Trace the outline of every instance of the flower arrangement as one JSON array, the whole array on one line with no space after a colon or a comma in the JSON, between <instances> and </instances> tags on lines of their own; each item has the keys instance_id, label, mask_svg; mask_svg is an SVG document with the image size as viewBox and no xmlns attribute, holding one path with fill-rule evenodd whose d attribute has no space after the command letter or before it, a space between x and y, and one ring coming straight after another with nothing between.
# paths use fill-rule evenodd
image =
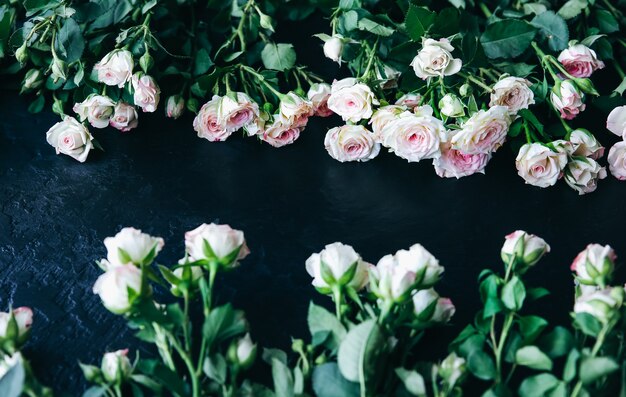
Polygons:
<instances>
[{"instance_id":1,"label":"flower arrangement","mask_svg":"<svg viewBox=\"0 0 626 397\"><path fill-rule=\"evenodd\" d=\"M424 334L451 321L456 309L450 298L440 297L434 288L445 269L420 243L382 257L375 266L367 262L350 246L336 242L311 255L304 264L316 291L334 301L334 311L311 302L307 315L311 340L292 340L292 354L276 349L260 349L250 336L250 327L243 312L213 300L220 274L237 268L250 252L242 232L225 225L204 224L185 234L185 256L170 268L154 262L165 241L129 227L104 240L108 256L98 263L103 272L92 289L109 311L126 319L138 338L152 346L153 356L132 358L127 348L105 353L99 365L79 364L85 377L92 385L83 396L140 396L147 395L202 396L334 396L361 397L387 395L424 396L459 396L463 394L539 396L615 395L624 385L624 287L612 285L616 256L611 247L592 243L576 256L571 266L576 285L570 326L557 325L533 312L534 303L550 294L546 288L529 286L524 278L551 249L543 239L520 230L507 236L501 250L504 274L488 268L479 274L479 293L483 305L473 319L448 346L449 354L437 362L424 361L419 345ZM22 307L0 314L0 395L8 397L53 395L51 390L38 383L21 351L33 326L33 310ZM266 386L253 381L246 375L259 356L271 367L272 385ZM157 290L170 296L161 295L167 304L157 302Z\"/></svg>"}]
</instances>

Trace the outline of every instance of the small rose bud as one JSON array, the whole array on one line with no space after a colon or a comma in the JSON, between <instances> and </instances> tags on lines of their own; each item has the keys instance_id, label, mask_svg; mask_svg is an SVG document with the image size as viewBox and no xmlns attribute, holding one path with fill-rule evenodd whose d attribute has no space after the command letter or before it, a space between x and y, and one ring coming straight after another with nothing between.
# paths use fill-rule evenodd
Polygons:
<instances>
[{"instance_id":1,"label":"small rose bud","mask_svg":"<svg viewBox=\"0 0 626 397\"><path fill-rule=\"evenodd\" d=\"M439 299L439 295L433 288L418 291L417 293L413 295L413 300L414 312L418 320L425 322L430 321L433 316L436 307Z\"/></svg>"},{"instance_id":2,"label":"small rose bud","mask_svg":"<svg viewBox=\"0 0 626 397\"><path fill-rule=\"evenodd\" d=\"M58 58L54 58L53 60L52 67L52 72L51 76L55 82L59 80L60 79L66 80L67 78L67 70L68 68L66 63Z\"/></svg>"},{"instance_id":3,"label":"small rose bud","mask_svg":"<svg viewBox=\"0 0 626 397\"><path fill-rule=\"evenodd\" d=\"M107 249L107 260L114 266L121 266L131 264L137 265L150 264L154 258L163 247L164 243L163 239L159 237L154 237L139 230L131 227L125 227L113 237L108 237L104 239L104 244Z\"/></svg>"},{"instance_id":4,"label":"small rose bud","mask_svg":"<svg viewBox=\"0 0 626 397\"><path fill-rule=\"evenodd\" d=\"M250 252L247 246L243 232L232 228L228 225L220 225L212 223L210 224L203 224L191 231L185 232L185 244L187 252L191 261L216 261L223 267L227 269L238 266L238 262L246 257Z\"/></svg>"},{"instance_id":5,"label":"small rose bud","mask_svg":"<svg viewBox=\"0 0 626 397\"><path fill-rule=\"evenodd\" d=\"M416 274L408 269L399 265L395 257L391 255L386 255L380 260L376 266L370 269L370 279L372 292L378 297L384 301L388 301L401 303L409 299L414 285L416 282Z\"/></svg>"},{"instance_id":6,"label":"small rose bud","mask_svg":"<svg viewBox=\"0 0 626 397\"><path fill-rule=\"evenodd\" d=\"M27 307L19 307L10 312L0 312L0 340L9 339L21 344L26 341L33 321L33 313L31 309Z\"/></svg>"},{"instance_id":7,"label":"small rose bud","mask_svg":"<svg viewBox=\"0 0 626 397\"><path fill-rule=\"evenodd\" d=\"M615 267L616 254L612 248L608 245L604 246L597 244L589 244L586 249L579 253L573 262L570 268L576 275L577 280L582 284L587 285L596 285L604 287L610 280Z\"/></svg>"},{"instance_id":8,"label":"small rose bud","mask_svg":"<svg viewBox=\"0 0 626 397\"><path fill-rule=\"evenodd\" d=\"M104 377L108 382L120 384L132 373L132 364L127 356L128 352L128 349L124 349L104 354L101 365L101 370Z\"/></svg>"},{"instance_id":9,"label":"small rose bud","mask_svg":"<svg viewBox=\"0 0 626 397\"><path fill-rule=\"evenodd\" d=\"M438 367L438 373L446 385L448 390L453 390L455 385L464 377L467 372L466 365L466 360L458 356L454 353L450 353L441 363Z\"/></svg>"},{"instance_id":10,"label":"small rose bud","mask_svg":"<svg viewBox=\"0 0 626 397\"><path fill-rule=\"evenodd\" d=\"M16 60L21 64L23 64L27 62L29 57L28 54L27 43L25 42L16 50L15 54Z\"/></svg>"},{"instance_id":11,"label":"small rose bud","mask_svg":"<svg viewBox=\"0 0 626 397\"><path fill-rule=\"evenodd\" d=\"M107 271L98 278L93 288L93 292L99 295L105 307L114 314L124 314L130 311L134 302L141 292L142 278L142 273L140 269L132 265L112 266Z\"/></svg>"},{"instance_id":12,"label":"small rose bud","mask_svg":"<svg viewBox=\"0 0 626 397\"><path fill-rule=\"evenodd\" d=\"M608 288L583 295L577 298L574 307L574 313L586 313L591 315L604 325L620 315L620 309L623 303L625 291L623 287L615 287L613 288Z\"/></svg>"},{"instance_id":13,"label":"small rose bud","mask_svg":"<svg viewBox=\"0 0 626 397\"><path fill-rule=\"evenodd\" d=\"M501 251L501 257L504 263L509 263L512 259L514 262L514 266L523 266L519 269L522 273L526 269L536 264L544 254L550 252L550 246L541 238L523 231L519 230L506 236L504 244Z\"/></svg>"},{"instance_id":14,"label":"small rose bud","mask_svg":"<svg viewBox=\"0 0 626 397\"><path fill-rule=\"evenodd\" d=\"M167 98L166 105L166 116L170 118L176 119L180 117L183 113L185 108L185 102L182 96L178 95L174 95Z\"/></svg>"},{"instance_id":15,"label":"small rose bud","mask_svg":"<svg viewBox=\"0 0 626 397\"><path fill-rule=\"evenodd\" d=\"M451 318L454 314L456 309L450 298L439 298L435 306L435 309L432 316L431 321L439 323L447 323Z\"/></svg>"},{"instance_id":16,"label":"small rose bud","mask_svg":"<svg viewBox=\"0 0 626 397\"><path fill-rule=\"evenodd\" d=\"M334 288L342 288L347 286L359 290L363 288L367 284L368 278L368 268L370 265L363 261L361 257L351 246L337 242L328 245L319 253L312 254L306 261L306 270L313 278L312 285L321 293L326 294L331 293Z\"/></svg>"},{"instance_id":17,"label":"small rose bud","mask_svg":"<svg viewBox=\"0 0 626 397\"><path fill-rule=\"evenodd\" d=\"M459 92L462 97L467 97L471 95L473 91L473 89L471 85L467 83L465 83L460 87Z\"/></svg>"},{"instance_id":18,"label":"small rose bud","mask_svg":"<svg viewBox=\"0 0 626 397\"><path fill-rule=\"evenodd\" d=\"M145 52L140 58L139 62L140 66L145 73L148 73L154 64L154 60L152 56L147 52Z\"/></svg>"},{"instance_id":19,"label":"small rose bud","mask_svg":"<svg viewBox=\"0 0 626 397\"><path fill-rule=\"evenodd\" d=\"M454 118L463 116L465 114L463 105L459 99L456 95L451 94L447 94L439 101L438 106L442 114L446 115L445 116Z\"/></svg>"},{"instance_id":20,"label":"small rose bud","mask_svg":"<svg viewBox=\"0 0 626 397\"><path fill-rule=\"evenodd\" d=\"M252 366L256 357L257 345L253 343L250 337L249 333L242 338L238 340L233 342L230 346L228 352L228 357L231 362L239 367L244 370Z\"/></svg>"},{"instance_id":21,"label":"small rose bud","mask_svg":"<svg viewBox=\"0 0 626 397\"><path fill-rule=\"evenodd\" d=\"M339 35L335 35L329 39L324 43L323 48L324 53L326 57L339 64L341 64L343 49L344 45L343 36Z\"/></svg>"},{"instance_id":22,"label":"small rose bud","mask_svg":"<svg viewBox=\"0 0 626 397\"><path fill-rule=\"evenodd\" d=\"M42 86L44 81L44 77L42 73L41 73L39 69L30 69L25 75L24 79L22 83L22 92L26 92L37 89Z\"/></svg>"},{"instance_id":23,"label":"small rose bud","mask_svg":"<svg viewBox=\"0 0 626 397\"><path fill-rule=\"evenodd\" d=\"M598 96L599 96L599 94L590 78L576 78L574 81L580 90L587 94Z\"/></svg>"}]
</instances>

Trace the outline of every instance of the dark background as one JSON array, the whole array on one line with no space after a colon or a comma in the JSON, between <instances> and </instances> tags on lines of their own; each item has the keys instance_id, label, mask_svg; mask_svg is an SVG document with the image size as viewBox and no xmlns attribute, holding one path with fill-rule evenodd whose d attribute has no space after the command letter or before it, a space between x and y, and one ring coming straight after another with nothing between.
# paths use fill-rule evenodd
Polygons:
<instances>
[{"instance_id":1,"label":"dark background","mask_svg":"<svg viewBox=\"0 0 626 397\"><path fill-rule=\"evenodd\" d=\"M573 300L573 284L569 268L572 258L590 242L609 243L620 253L626 253L624 234L626 185L609 176L595 193L580 197L561 180L556 187L541 189L529 186L515 174L514 155L507 146L499 151L487 168L488 173L458 180L439 179L430 163L411 164L386 152L368 163L340 163L329 157L323 146L324 132L341 121L313 119L297 143L279 150L237 134L224 143L210 143L195 136L189 116L175 122L159 114L140 114L140 128L124 134L112 129L93 131L107 152L94 151L85 165L55 153L45 140L45 132L58 118L52 114L29 115L26 110L28 102L13 92L0 93L0 309L25 305L35 309L35 323L26 351L43 383L76 396L85 387L77 362L98 363L103 352L137 345L123 319L106 311L91 289L100 272L94 262L107 254L102 240L128 225L165 238L166 244L158 262L171 265L183 255L183 233L204 222L224 222L244 231L252 253L237 271L218 279L218 301L232 300L235 306L246 311L254 339L264 346L289 348L291 336L307 339L306 312L309 300L331 303L315 292L303 265L307 257L335 240L350 244L367 260L374 263L382 256L420 241L447 268L437 289L456 303L457 312L450 327L432 332L420 346L423 358L441 358L453 337L471 320L479 305L476 279L482 267L500 269L499 251L505 234L520 228L539 235L550 243L553 251L528 276L533 284L548 287L553 293L536 309L558 323L566 323ZM587 123L608 148L615 139L604 127L605 115L587 114ZM319 42L311 41L304 58L320 57Z\"/></svg>"}]
</instances>

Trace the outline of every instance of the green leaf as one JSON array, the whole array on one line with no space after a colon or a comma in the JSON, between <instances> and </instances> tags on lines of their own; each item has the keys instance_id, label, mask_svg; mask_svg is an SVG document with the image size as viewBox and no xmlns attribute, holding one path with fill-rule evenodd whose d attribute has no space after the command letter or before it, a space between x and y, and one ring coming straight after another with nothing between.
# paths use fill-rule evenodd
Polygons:
<instances>
[{"instance_id":1,"label":"green leaf","mask_svg":"<svg viewBox=\"0 0 626 397\"><path fill-rule=\"evenodd\" d=\"M574 345L574 338L569 330L561 326L557 326L549 333L541 338L539 344L542 350L551 357L555 358L567 355Z\"/></svg>"},{"instance_id":2,"label":"green leaf","mask_svg":"<svg viewBox=\"0 0 626 397\"><path fill-rule=\"evenodd\" d=\"M228 304L213 309L208 316L207 316L203 325L203 334L207 340L207 344L209 348L213 345L225 340L244 333L246 330L246 322L242 315L239 314L239 312L234 310L230 304Z\"/></svg>"},{"instance_id":3,"label":"green leaf","mask_svg":"<svg viewBox=\"0 0 626 397\"><path fill-rule=\"evenodd\" d=\"M485 30L480 39L482 45L486 55L490 58L514 58L524 53L530 45L535 36L537 31L535 27L522 20L512 19L504 19L489 25Z\"/></svg>"},{"instance_id":4,"label":"green leaf","mask_svg":"<svg viewBox=\"0 0 626 397\"><path fill-rule=\"evenodd\" d=\"M571 382L575 378L577 371L577 364L581 354L577 349L572 349L568 355L564 366L563 373L563 380L567 382Z\"/></svg>"},{"instance_id":5,"label":"green leaf","mask_svg":"<svg viewBox=\"0 0 626 397\"><path fill-rule=\"evenodd\" d=\"M520 397L543 397L559 385L559 380L554 376L548 373L543 373L525 379L521 384L518 393Z\"/></svg>"},{"instance_id":6,"label":"green leaf","mask_svg":"<svg viewBox=\"0 0 626 397\"><path fill-rule=\"evenodd\" d=\"M496 368L492 357L483 351L479 350L476 350L469 355L467 359L468 369L478 378L484 380L490 380L495 378L496 374Z\"/></svg>"},{"instance_id":7,"label":"green leaf","mask_svg":"<svg viewBox=\"0 0 626 397\"><path fill-rule=\"evenodd\" d=\"M513 311L519 311L523 305L524 300L526 295L525 287L522 281L515 275L502 289L501 294L501 299L505 307Z\"/></svg>"},{"instance_id":8,"label":"green leaf","mask_svg":"<svg viewBox=\"0 0 626 397\"><path fill-rule=\"evenodd\" d=\"M426 396L426 388L423 376L414 370L410 371L403 368L396 368L395 372L402 381L404 386L411 395L416 396Z\"/></svg>"},{"instance_id":9,"label":"green leaf","mask_svg":"<svg viewBox=\"0 0 626 397\"><path fill-rule=\"evenodd\" d=\"M206 375L211 379L222 385L225 383L227 374L227 364L225 359L222 354L217 353L213 355L206 357L203 364L203 370Z\"/></svg>"},{"instance_id":10,"label":"green leaf","mask_svg":"<svg viewBox=\"0 0 626 397\"><path fill-rule=\"evenodd\" d=\"M405 26L407 33L412 40L420 41L433 23L436 17L436 14L424 7L418 7L412 4L410 4L405 20Z\"/></svg>"},{"instance_id":11,"label":"green leaf","mask_svg":"<svg viewBox=\"0 0 626 397\"><path fill-rule=\"evenodd\" d=\"M294 397L294 382L293 377L289 368L280 360L274 358L271 360L273 383L274 381L274 390L276 394L276 397Z\"/></svg>"},{"instance_id":12,"label":"green leaf","mask_svg":"<svg viewBox=\"0 0 626 397\"><path fill-rule=\"evenodd\" d=\"M539 370L544 370L551 371L553 363L551 359L536 346L530 345L518 349L515 355L515 362L520 365Z\"/></svg>"},{"instance_id":13,"label":"green leaf","mask_svg":"<svg viewBox=\"0 0 626 397\"><path fill-rule=\"evenodd\" d=\"M531 22L532 25L540 29L539 32L540 37L548 43L549 48L553 51L560 51L567 48L569 40L569 32L567 24L563 18L552 11L548 11L536 16Z\"/></svg>"},{"instance_id":14,"label":"green leaf","mask_svg":"<svg viewBox=\"0 0 626 397\"><path fill-rule=\"evenodd\" d=\"M343 377L340 372L337 364L333 362L334 363L326 363L315 367L312 377L312 382L313 390L317 397L359 397L360 395L359 383L350 382Z\"/></svg>"},{"instance_id":15,"label":"green leaf","mask_svg":"<svg viewBox=\"0 0 626 397\"><path fill-rule=\"evenodd\" d=\"M274 43L267 43L261 53L262 60L265 67L268 69L283 71L290 69L295 65L296 58L296 54L292 44L286 44L282 43L278 44Z\"/></svg>"},{"instance_id":16,"label":"green leaf","mask_svg":"<svg viewBox=\"0 0 626 397\"><path fill-rule=\"evenodd\" d=\"M607 10L597 9L595 12L595 18L598 24L600 31L607 34L619 31L620 30L618 21L615 18L612 13Z\"/></svg>"},{"instance_id":17,"label":"green leaf","mask_svg":"<svg viewBox=\"0 0 626 397\"><path fill-rule=\"evenodd\" d=\"M56 36L56 40L55 47L61 49L62 56L63 60L70 64L81 59L85 46L85 42L82 33L82 31L77 22L72 18L67 18Z\"/></svg>"},{"instance_id":18,"label":"green leaf","mask_svg":"<svg viewBox=\"0 0 626 397\"><path fill-rule=\"evenodd\" d=\"M580 379L586 384L593 382L605 376L610 374L619 369L619 365L615 362L613 358L607 357L588 357L582 359L579 368Z\"/></svg>"},{"instance_id":19,"label":"green leaf","mask_svg":"<svg viewBox=\"0 0 626 397\"><path fill-rule=\"evenodd\" d=\"M309 308L307 319L308 324L311 335L313 336L318 333L323 332L329 332L333 336L332 341L332 345L328 347L332 350L337 348L346 335L346 330L339 320L334 315L324 308L316 305L311 302Z\"/></svg>"},{"instance_id":20,"label":"green leaf","mask_svg":"<svg viewBox=\"0 0 626 397\"><path fill-rule=\"evenodd\" d=\"M588 0L569 0L559 9L558 14L565 19L571 19L579 15L588 5Z\"/></svg>"},{"instance_id":21,"label":"green leaf","mask_svg":"<svg viewBox=\"0 0 626 397\"><path fill-rule=\"evenodd\" d=\"M574 318L574 322L577 327L585 334L591 336L596 337L602 328L602 324L594 317L588 313L576 313Z\"/></svg>"},{"instance_id":22,"label":"green leaf","mask_svg":"<svg viewBox=\"0 0 626 397\"><path fill-rule=\"evenodd\" d=\"M21 360L20 360L10 368L0 379L0 396L5 397L21 397L24 387L26 374L23 364Z\"/></svg>"},{"instance_id":23,"label":"green leaf","mask_svg":"<svg viewBox=\"0 0 626 397\"><path fill-rule=\"evenodd\" d=\"M380 36L386 37L391 35L395 32L393 29L383 25L379 24L379 23L367 18L363 18L358 21L358 28L361 30L367 31L373 34Z\"/></svg>"},{"instance_id":24,"label":"green leaf","mask_svg":"<svg viewBox=\"0 0 626 397\"><path fill-rule=\"evenodd\" d=\"M527 291L527 299L534 301L550 294L549 290L545 288L540 287L536 287L534 288L529 288ZM544 126L541 123L542 127Z\"/></svg>"},{"instance_id":25,"label":"green leaf","mask_svg":"<svg viewBox=\"0 0 626 397\"><path fill-rule=\"evenodd\" d=\"M28 110L29 112L34 114L42 111L45 104L45 100L43 95L40 95L29 105Z\"/></svg>"},{"instance_id":26,"label":"green leaf","mask_svg":"<svg viewBox=\"0 0 626 397\"><path fill-rule=\"evenodd\" d=\"M193 71L194 76L198 76L204 74L209 70L212 65L213 67L213 62L211 59L209 54L206 49L202 48L195 54L194 67L194 73Z\"/></svg>"},{"instance_id":27,"label":"green leaf","mask_svg":"<svg viewBox=\"0 0 626 397\"><path fill-rule=\"evenodd\" d=\"M100 397L105 396L108 389L104 387L100 386L93 386L88 389L82 394L82 397Z\"/></svg>"},{"instance_id":28,"label":"green leaf","mask_svg":"<svg viewBox=\"0 0 626 397\"><path fill-rule=\"evenodd\" d=\"M342 375L348 380L354 382L359 382L363 387L367 387L374 375L377 358L384 346L384 336L380 327L375 320L368 320L351 329L339 346L337 362Z\"/></svg>"},{"instance_id":29,"label":"green leaf","mask_svg":"<svg viewBox=\"0 0 626 397\"><path fill-rule=\"evenodd\" d=\"M541 317L540 316L528 316L520 317L518 320L520 328L520 331L526 343L532 343L540 334L545 328L549 324L546 320Z\"/></svg>"}]
</instances>

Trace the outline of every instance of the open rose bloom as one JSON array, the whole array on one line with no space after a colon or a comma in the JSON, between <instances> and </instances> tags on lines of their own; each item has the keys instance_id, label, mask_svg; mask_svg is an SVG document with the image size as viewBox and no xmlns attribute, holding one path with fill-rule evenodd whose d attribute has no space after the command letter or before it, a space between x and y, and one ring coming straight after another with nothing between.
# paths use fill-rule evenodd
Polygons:
<instances>
[{"instance_id":1,"label":"open rose bloom","mask_svg":"<svg viewBox=\"0 0 626 397\"><path fill-rule=\"evenodd\" d=\"M452 149L456 149L466 154L486 154L494 152L503 145L506 139L511 120L508 107L496 105L487 110L481 110L474 114L463 126L460 132L456 133L451 140Z\"/></svg>"},{"instance_id":2,"label":"open rose bloom","mask_svg":"<svg viewBox=\"0 0 626 397\"><path fill-rule=\"evenodd\" d=\"M563 171L568 161L566 153L554 151L547 146L537 143L523 145L520 150L516 159L516 165L519 175L529 184L543 188L554 185L563 176Z\"/></svg>"},{"instance_id":3,"label":"open rose bloom","mask_svg":"<svg viewBox=\"0 0 626 397\"><path fill-rule=\"evenodd\" d=\"M327 117L333 114L333 111L328 108L328 100L330 96L331 92L331 85L322 83L317 83L312 85L307 93L308 100L312 103L314 111L316 116L323 117Z\"/></svg>"},{"instance_id":4,"label":"open rose bloom","mask_svg":"<svg viewBox=\"0 0 626 397\"><path fill-rule=\"evenodd\" d=\"M508 108L510 114L513 115L522 109L526 109L531 105L535 103L534 98L534 94L530 88L531 84L528 80L516 77L506 77L497 82L492 89L491 98L489 106L504 106Z\"/></svg>"},{"instance_id":5,"label":"open rose bloom","mask_svg":"<svg viewBox=\"0 0 626 397\"><path fill-rule=\"evenodd\" d=\"M578 78L586 78L591 76L594 71L605 68L605 64L597 58L595 51L582 44L575 44L562 51L558 57L558 61L562 63L567 72L571 75Z\"/></svg>"},{"instance_id":6,"label":"open rose bloom","mask_svg":"<svg viewBox=\"0 0 626 397\"><path fill-rule=\"evenodd\" d=\"M298 139L302 130L302 127L295 127L278 118L268 127L265 130L261 136L260 134L260 139L275 147L282 147L293 143Z\"/></svg>"},{"instance_id":7,"label":"open rose bloom","mask_svg":"<svg viewBox=\"0 0 626 397\"><path fill-rule=\"evenodd\" d=\"M359 125L344 125L346 126L336 127L327 132L324 143L326 149L331 157L341 162L352 161L367 161L376 157L380 150L380 144L376 142L372 133L364 127Z\"/></svg>"},{"instance_id":8,"label":"open rose bloom","mask_svg":"<svg viewBox=\"0 0 626 397\"><path fill-rule=\"evenodd\" d=\"M433 77L442 77L452 75L457 73L461 70L462 62L460 58L453 58L452 53L454 48L447 39L434 40L426 37L422 42L422 48L418 53L410 64L413 68L416 76L423 79L427 79Z\"/></svg>"},{"instance_id":9,"label":"open rose bloom","mask_svg":"<svg viewBox=\"0 0 626 397\"><path fill-rule=\"evenodd\" d=\"M340 116L345 121L350 121L355 123L363 119L369 119L373 113L372 105L378 105L379 103L368 85L359 82L356 78L347 78L345 79L333 82L331 89L331 93L328 99L328 108Z\"/></svg>"},{"instance_id":10,"label":"open rose bloom","mask_svg":"<svg viewBox=\"0 0 626 397\"><path fill-rule=\"evenodd\" d=\"M108 97L100 95L91 95L82 102L74 104L73 111L78 115L80 120L83 121L88 120L91 126L95 128L104 128L108 126L110 119L114 112L115 103Z\"/></svg>"},{"instance_id":11,"label":"open rose bloom","mask_svg":"<svg viewBox=\"0 0 626 397\"><path fill-rule=\"evenodd\" d=\"M383 146L387 147L398 156L412 162L417 162L424 159L433 159L441 156L440 147L441 142L446 139L446 130L442 121L428 115L418 116L409 112L405 112L395 119L386 124L381 133Z\"/></svg>"},{"instance_id":12,"label":"open rose bloom","mask_svg":"<svg viewBox=\"0 0 626 397\"><path fill-rule=\"evenodd\" d=\"M312 102L307 99L301 97L294 92L290 92L281 99L279 110L279 117L283 118L285 123L293 127L304 127L308 123L308 119L314 114L315 110Z\"/></svg>"},{"instance_id":13,"label":"open rose bloom","mask_svg":"<svg viewBox=\"0 0 626 397\"><path fill-rule=\"evenodd\" d=\"M99 62L93 67L97 74L98 81L110 86L124 87L125 84L130 81L133 74L133 70L134 64L131 52L127 50L116 50L109 53Z\"/></svg>"},{"instance_id":14,"label":"open rose bloom","mask_svg":"<svg viewBox=\"0 0 626 397\"><path fill-rule=\"evenodd\" d=\"M459 178L479 173L484 173L485 168L491 157L491 154L484 153L466 154L457 149L453 149L450 143L443 143L441 149L441 156L433 160L433 165L438 176L446 178Z\"/></svg>"},{"instance_id":15,"label":"open rose bloom","mask_svg":"<svg viewBox=\"0 0 626 397\"><path fill-rule=\"evenodd\" d=\"M57 154L65 154L81 162L86 161L88 155L93 146L93 138L91 134L84 125L79 122L74 118L66 115L63 121L57 123L50 128L46 135L47 142L55 148Z\"/></svg>"},{"instance_id":16,"label":"open rose bloom","mask_svg":"<svg viewBox=\"0 0 626 397\"><path fill-rule=\"evenodd\" d=\"M609 165L609 170L613 176L619 180L626 180L626 141L620 141L613 146L610 150L607 158Z\"/></svg>"},{"instance_id":17,"label":"open rose bloom","mask_svg":"<svg viewBox=\"0 0 626 397\"><path fill-rule=\"evenodd\" d=\"M193 121L193 126L199 137L206 139L211 142L217 142L226 140L233 132L232 128L227 130L218 120L218 108L222 98L218 96L214 96L210 101L203 105Z\"/></svg>"}]
</instances>

